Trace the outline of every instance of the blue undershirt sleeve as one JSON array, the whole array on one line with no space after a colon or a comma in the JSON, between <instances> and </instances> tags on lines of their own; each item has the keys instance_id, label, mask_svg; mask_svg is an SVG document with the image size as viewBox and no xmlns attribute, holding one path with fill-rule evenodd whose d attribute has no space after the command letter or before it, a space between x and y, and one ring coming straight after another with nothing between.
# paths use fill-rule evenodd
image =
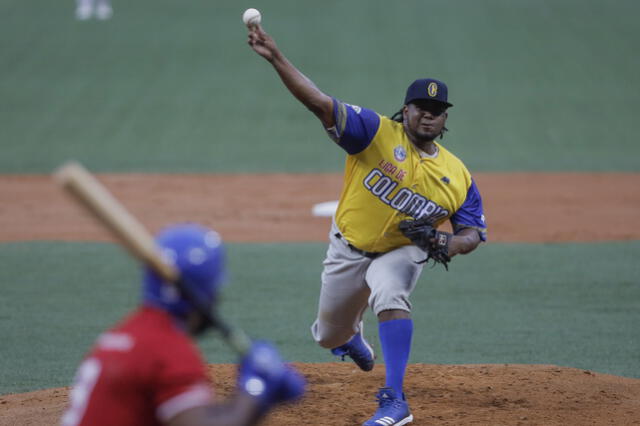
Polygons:
<instances>
[{"instance_id":1,"label":"blue undershirt sleeve","mask_svg":"<svg viewBox=\"0 0 640 426\"><path fill-rule=\"evenodd\" d=\"M487 227L485 221L481 196L473 178L472 182L468 190L466 198L462 205L450 218L454 231L464 228L471 228L476 229L479 233L482 241L486 241L487 235Z\"/></svg>"},{"instance_id":2,"label":"blue undershirt sleeve","mask_svg":"<svg viewBox=\"0 0 640 426\"><path fill-rule=\"evenodd\" d=\"M372 110L345 103L333 98L333 111L335 122L335 126L326 130L330 137L335 142L349 154L353 155L361 152L368 147L378 130L380 123L380 116Z\"/></svg>"}]
</instances>

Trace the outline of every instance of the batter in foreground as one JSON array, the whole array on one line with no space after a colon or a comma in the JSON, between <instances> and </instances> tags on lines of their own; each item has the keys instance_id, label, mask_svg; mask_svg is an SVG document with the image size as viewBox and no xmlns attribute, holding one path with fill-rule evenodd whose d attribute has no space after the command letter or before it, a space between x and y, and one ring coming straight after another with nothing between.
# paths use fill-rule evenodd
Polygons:
<instances>
[{"instance_id":1,"label":"batter in foreground","mask_svg":"<svg viewBox=\"0 0 640 426\"><path fill-rule=\"evenodd\" d=\"M291 64L260 25L250 26L248 43L254 51L270 62L290 92L319 118L332 140L347 153L343 190L329 236L330 243L324 265L317 318L312 327L313 338L323 347L330 349L335 356L349 356L364 372L373 369L375 356L362 334L362 315L369 305L379 319L379 336L386 367L386 383L378 392L379 409L364 425L384 426L409 424L413 419L403 391L404 376L410 353L413 327L409 297L428 258L446 266L454 255L470 253L487 237L481 197L477 187L463 163L435 140L443 135L449 107L447 85L435 79L418 79L408 87L403 108L390 119L371 110L342 102L325 94ZM445 220L451 220L454 234L436 230Z\"/></svg>"},{"instance_id":2,"label":"batter in foreground","mask_svg":"<svg viewBox=\"0 0 640 426\"><path fill-rule=\"evenodd\" d=\"M180 289L165 281L150 268L146 268L142 286L142 305L116 326L100 336L78 369L68 407L61 421L62 426L254 426L277 404L298 398L304 393L304 380L294 369L283 362L274 346L266 341L255 341L239 364L236 395L226 401L215 400L204 361L191 338L200 334L212 325L206 321L205 313L215 310L219 291L225 280L224 248L218 234L211 229L195 224L178 224L167 228L158 235L156 243L166 259L177 269L184 282Z\"/></svg>"}]
</instances>

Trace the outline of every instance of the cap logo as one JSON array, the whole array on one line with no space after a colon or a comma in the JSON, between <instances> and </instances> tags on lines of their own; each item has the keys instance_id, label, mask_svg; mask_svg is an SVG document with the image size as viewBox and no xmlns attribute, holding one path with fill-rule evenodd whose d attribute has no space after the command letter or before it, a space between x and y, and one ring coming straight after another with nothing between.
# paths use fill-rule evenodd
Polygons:
<instances>
[{"instance_id":1,"label":"cap logo","mask_svg":"<svg viewBox=\"0 0 640 426\"><path fill-rule=\"evenodd\" d=\"M427 90L429 96L432 97L436 97L438 92L438 87L437 83L433 82L429 83Z\"/></svg>"}]
</instances>

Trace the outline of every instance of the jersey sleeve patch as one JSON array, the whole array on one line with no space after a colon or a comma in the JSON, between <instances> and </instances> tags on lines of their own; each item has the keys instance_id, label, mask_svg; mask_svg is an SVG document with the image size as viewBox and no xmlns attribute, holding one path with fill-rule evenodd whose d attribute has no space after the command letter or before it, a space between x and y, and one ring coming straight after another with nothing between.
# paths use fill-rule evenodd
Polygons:
<instances>
[{"instance_id":1,"label":"jersey sleeve patch","mask_svg":"<svg viewBox=\"0 0 640 426\"><path fill-rule=\"evenodd\" d=\"M452 215L450 219L455 231L462 228L472 228L478 230L482 241L486 241L487 235L487 227L485 221L481 196L473 178L471 184L467 192L467 195L465 200L461 207Z\"/></svg>"},{"instance_id":2,"label":"jersey sleeve patch","mask_svg":"<svg viewBox=\"0 0 640 426\"><path fill-rule=\"evenodd\" d=\"M330 137L349 154L353 155L361 152L368 147L378 130L380 123L380 116L372 110L345 103L333 98L333 111L335 122L335 126L326 130Z\"/></svg>"}]
</instances>

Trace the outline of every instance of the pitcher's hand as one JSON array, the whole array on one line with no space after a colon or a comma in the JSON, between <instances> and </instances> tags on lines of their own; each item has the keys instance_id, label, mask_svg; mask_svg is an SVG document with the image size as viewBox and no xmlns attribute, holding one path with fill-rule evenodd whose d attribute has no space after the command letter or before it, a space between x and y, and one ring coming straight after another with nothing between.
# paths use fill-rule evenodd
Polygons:
<instances>
[{"instance_id":1,"label":"pitcher's hand","mask_svg":"<svg viewBox=\"0 0 640 426\"><path fill-rule=\"evenodd\" d=\"M257 53L271 63L278 52L278 49L272 37L267 34L259 24L257 25L253 25L249 27L248 42L249 46Z\"/></svg>"}]
</instances>

